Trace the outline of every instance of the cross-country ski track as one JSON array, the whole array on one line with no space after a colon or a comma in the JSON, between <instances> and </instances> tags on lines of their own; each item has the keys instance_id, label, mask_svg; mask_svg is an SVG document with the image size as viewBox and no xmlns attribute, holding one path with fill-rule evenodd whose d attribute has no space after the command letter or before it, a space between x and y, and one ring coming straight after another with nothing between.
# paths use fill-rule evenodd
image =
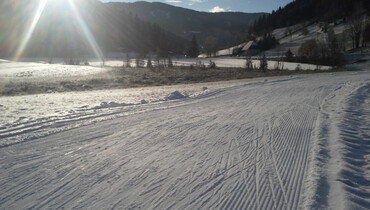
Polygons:
<instances>
[{"instance_id":1,"label":"cross-country ski track","mask_svg":"<svg viewBox=\"0 0 370 210\"><path fill-rule=\"evenodd\" d=\"M320 74L252 82L211 91L199 96L139 105L110 107L68 115L62 118L37 121L0 128L0 135L4 139L0 148L0 209L195 209L329 209L369 209L370 205L370 158L369 153L370 129L370 72L352 72L350 73ZM11 138L23 139L14 143Z\"/></svg>"}]
</instances>

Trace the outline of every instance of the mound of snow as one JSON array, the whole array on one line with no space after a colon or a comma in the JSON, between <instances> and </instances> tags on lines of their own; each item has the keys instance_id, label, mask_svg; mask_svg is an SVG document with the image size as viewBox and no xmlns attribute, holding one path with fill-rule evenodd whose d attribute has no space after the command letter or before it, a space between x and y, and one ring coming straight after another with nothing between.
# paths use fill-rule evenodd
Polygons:
<instances>
[{"instance_id":1,"label":"mound of snow","mask_svg":"<svg viewBox=\"0 0 370 210\"><path fill-rule=\"evenodd\" d=\"M175 91L171 93L164 99L169 100L174 100L187 98L188 96L183 94L178 91Z\"/></svg>"}]
</instances>

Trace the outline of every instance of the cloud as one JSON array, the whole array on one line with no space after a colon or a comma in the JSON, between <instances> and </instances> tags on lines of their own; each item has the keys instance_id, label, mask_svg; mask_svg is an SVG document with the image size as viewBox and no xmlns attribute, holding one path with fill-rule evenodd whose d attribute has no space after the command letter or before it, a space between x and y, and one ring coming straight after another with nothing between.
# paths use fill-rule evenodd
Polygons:
<instances>
[{"instance_id":1,"label":"cloud","mask_svg":"<svg viewBox=\"0 0 370 210\"><path fill-rule=\"evenodd\" d=\"M166 0L167 3L182 3L182 1L180 0Z\"/></svg>"},{"instance_id":2,"label":"cloud","mask_svg":"<svg viewBox=\"0 0 370 210\"><path fill-rule=\"evenodd\" d=\"M218 6L216 6L212 9L208 11L212 13L225 12L225 9L222 8Z\"/></svg>"}]
</instances>

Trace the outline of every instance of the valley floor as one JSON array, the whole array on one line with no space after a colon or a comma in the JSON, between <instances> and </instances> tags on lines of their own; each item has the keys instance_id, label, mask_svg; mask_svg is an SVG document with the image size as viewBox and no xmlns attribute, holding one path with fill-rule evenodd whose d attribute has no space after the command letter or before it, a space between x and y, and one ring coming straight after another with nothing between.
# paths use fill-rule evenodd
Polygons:
<instances>
[{"instance_id":1,"label":"valley floor","mask_svg":"<svg viewBox=\"0 0 370 210\"><path fill-rule=\"evenodd\" d=\"M77 104L79 108L59 115L45 116L41 119L23 120L9 124L2 124L0 131L0 208L7 209L78 208L91 209L302 209L330 208L335 209L368 209L370 205L369 175L370 171L369 147L370 135L370 71L279 78L249 82L237 82L233 85L218 86L214 88L203 88L199 94L183 94L182 90L175 91L161 100L129 104L122 103L119 98L113 103L103 103L98 106ZM5 109L6 96L0 99L0 109Z\"/></svg>"}]
</instances>

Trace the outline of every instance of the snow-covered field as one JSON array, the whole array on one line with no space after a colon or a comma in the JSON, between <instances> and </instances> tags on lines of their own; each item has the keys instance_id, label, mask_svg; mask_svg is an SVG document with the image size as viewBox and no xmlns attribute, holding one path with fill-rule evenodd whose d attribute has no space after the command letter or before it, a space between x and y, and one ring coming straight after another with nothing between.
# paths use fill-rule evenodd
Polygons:
<instances>
[{"instance_id":1,"label":"snow-covered field","mask_svg":"<svg viewBox=\"0 0 370 210\"><path fill-rule=\"evenodd\" d=\"M214 58L199 58L191 59L193 58L174 59L175 65L180 65L189 66L198 62L200 62L206 65L206 66L210 64L208 63L211 61L215 62L216 66L218 67L222 67L245 68L246 64L246 59L244 58L232 57L218 57ZM290 70L296 70L298 66L299 70L315 70L318 68L321 70L328 70L332 68L328 66L318 66L310 64L305 64L290 62L280 62L279 64L275 61L268 61L268 69L272 70L277 68L281 69ZM252 60L253 65L257 68L259 68L260 64L260 60L256 60L259 58L254 58L254 60Z\"/></svg>"},{"instance_id":2,"label":"snow-covered field","mask_svg":"<svg viewBox=\"0 0 370 210\"><path fill-rule=\"evenodd\" d=\"M224 82L122 90L111 90L71 93L55 93L24 96L0 97L0 209L55 209L59 208L108 209L315 209L368 209L370 205L369 173L370 165L369 147L370 135L370 71L339 73Z\"/></svg>"},{"instance_id":3,"label":"snow-covered field","mask_svg":"<svg viewBox=\"0 0 370 210\"><path fill-rule=\"evenodd\" d=\"M64 65L64 59L54 59L55 64L47 64L47 58L37 58L26 60L28 62L22 62L0 61L0 78L6 78L33 77L49 75L55 75L59 77L64 76L77 76L101 73L106 71L107 68L102 68L102 62L97 60L92 59L88 62L90 66L78 66ZM194 65L200 62L206 66L208 66L210 61L215 62L217 67L232 68L245 68L246 64L246 59L242 57L226 57L204 58L178 58L174 57L172 60L174 66L187 66ZM291 70L296 70L297 66L302 70L315 70L318 68L321 70L327 70L332 68L328 66L320 66L309 64L303 64L291 62L280 62L279 67L280 69ZM108 59L104 62L105 67L117 67L126 66L126 62L116 57ZM268 69L276 69L277 65L277 61L268 61ZM252 62L255 67L259 68L260 62L256 56ZM135 59L131 59L130 66L135 67L136 65Z\"/></svg>"},{"instance_id":4,"label":"snow-covered field","mask_svg":"<svg viewBox=\"0 0 370 210\"><path fill-rule=\"evenodd\" d=\"M106 71L106 69L94 66L78 66L58 64L50 64L39 62L23 62L1 61L0 59L0 78L4 78L13 80L19 78L29 78L33 79L38 78L44 78L59 77L84 76L92 74L96 74L101 73Z\"/></svg>"}]
</instances>

